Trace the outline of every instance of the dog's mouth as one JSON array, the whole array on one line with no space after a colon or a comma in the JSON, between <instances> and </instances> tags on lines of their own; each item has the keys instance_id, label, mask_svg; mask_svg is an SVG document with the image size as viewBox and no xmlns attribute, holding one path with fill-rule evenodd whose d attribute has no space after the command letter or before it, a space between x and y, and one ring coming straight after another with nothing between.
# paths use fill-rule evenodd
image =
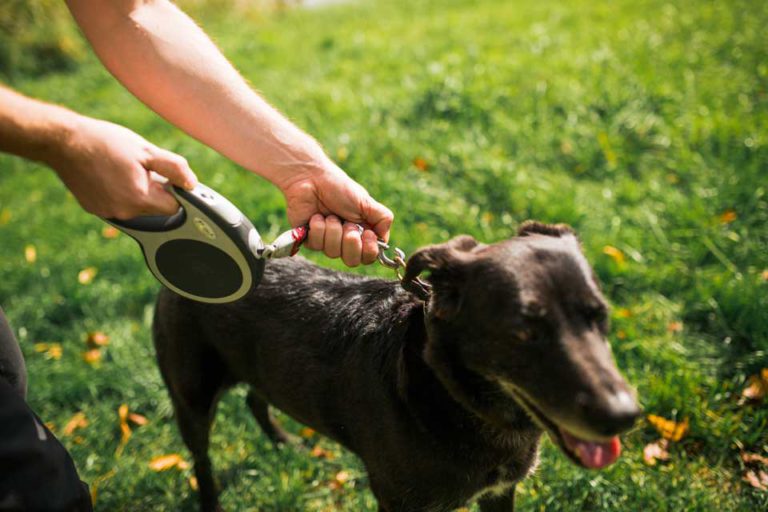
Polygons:
<instances>
[{"instance_id":1,"label":"dog's mouth","mask_svg":"<svg viewBox=\"0 0 768 512\"><path fill-rule=\"evenodd\" d=\"M601 469L614 463L621 454L621 443L619 437L615 436L605 439L588 439L580 437L557 423L541 411L535 404L516 388L512 388L507 382L503 387L511 392L516 400L539 426L548 433L553 442L573 461L580 466L590 469Z\"/></svg>"}]
</instances>

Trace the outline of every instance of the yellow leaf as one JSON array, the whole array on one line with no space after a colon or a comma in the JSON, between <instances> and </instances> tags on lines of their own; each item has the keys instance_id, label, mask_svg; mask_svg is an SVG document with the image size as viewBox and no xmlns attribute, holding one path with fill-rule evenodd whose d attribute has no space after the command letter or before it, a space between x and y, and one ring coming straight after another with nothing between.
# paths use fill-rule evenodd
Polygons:
<instances>
[{"instance_id":1,"label":"yellow leaf","mask_svg":"<svg viewBox=\"0 0 768 512\"><path fill-rule=\"evenodd\" d=\"M624 264L626 258L623 252L619 249L613 246L607 245L603 247L602 252L612 258L618 265Z\"/></svg>"},{"instance_id":2,"label":"yellow leaf","mask_svg":"<svg viewBox=\"0 0 768 512\"><path fill-rule=\"evenodd\" d=\"M0 226L2 226L7 225L11 218L11 212L7 208L3 208L0 212Z\"/></svg>"},{"instance_id":3,"label":"yellow leaf","mask_svg":"<svg viewBox=\"0 0 768 512\"><path fill-rule=\"evenodd\" d=\"M92 349L95 348L105 346L109 343L109 337L105 333L98 331L88 333L86 340L87 346Z\"/></svg>"},{"instance_id":4,"label":"yellow leaf","mask_svg":"<svg viewBox=\"0 0 768 512\"><path fill-rule=\"evenodd\" d=\"M82 357L85 362L93 366L97 366L101 361L102 357L102 353L100 349L96 348L97 349L93 349L87 350L82 353Z\"/></svg>"},{"instance_id":5,"label":"yellow leaf","mask_svg":"<svg viewBox=\"0 0 768 512\"><path fill-rule=\"evenodd\" d=\"M29 264L34 264L37 259L37 252L35 246L30 244L26 246L24 251L25 259Z\"/></svg>"},{"instance_id":6,"label":"yellow leaf","mask_svg":"<svg viewBox=\"0 0 768 512\"><path fill-rule=\"evenodd\" d=\"M626 331L622 330L619 330L616 335L617 338L621 340L623 340L627 338L627 334Z\"/></svg>"},{"instance_id":7,"label":"yellow leaf","mask_svg":"<svg viewBox=\"0 0 768 512\"><path fill-rule=\"evenodd\" d=\"M121 423L125 423L127 421L129 409L127 404L124 403L119 406L118 411L118 415Z\"/></svg>"},{"instance_id":8,"label":"yellow leaf","mask_svg":"<svg viewBox=\"0 0 768 512\"><path fill-rule=\"evenodd\" d=\"M419 170L423 172L425 172L429 170L429 164L424 158L420 157L416 157L413 161L413 165Z\"/></svg>"},{"instance_id":9,"label":"yellow leaf","mask_svg":"<svg viewBox=\"0 0 768 512\"><path fill-rule=\"evenodd\" d=\"M40 353L44 353L45 357L49 359L59 360L62 357L63 351L62 347L60 343L36 343L34 346L34 350Z\"/></svg>"},{"instance_id":10,"label":"yellow leaf","mask_svg":"<svg viewBox=\"0 0 768 512\"><path fill-rule=\"evenodd\" d=\"M680 332L683 330L683 326L682 322L677 321L673 321L668 324L667 329L670 333L675 333Z\"/></svg>"},{"instance_id":11,"label":"yellow leaf","mask_svg":"<svg viewBox=\"0 0 768 512\"><path fill-rule=\"evenodd\" d=\"M743 397L749 400L762 400L768 393L768 368L763 368L759 374L750 376L747 382L747 385L742 392Z\"/></svg>"},{"instance_id":12,"label":"yellow leaf","mask_svg":"<svg viewBox=\"0 0 768 512\"><path fill-rule=\"evenodd\" d=\"M139 426L143 426L147 424L149 422L147 418L145 416L135 413L131 413L128 415L128 419L135 424Z\"/></svg>"},{"instance_id":13,"label":"yellow leaf","mask_svg":"<svg viewBox=\"0 0 768 512\"><path fill-rule=\"evenodd\" d=\"M340 162L345 162L347 159L349 155L348 148L345 146L340 146L337 150L337 160Z\"/></svg>"},{"instance_id":14,"label":"yellow leaf","mask_svg":"<svg viewBox=\"0 0 768 512\"><path fill-rule=\"evenodd\" d=\"M647 415L648 422L652 424L663 438L675 442L680 441L687 433L689 429L689 419L685 418L682 422L677 422L655 415Z\"/></svg>"},{"instance_id":15,"label":"yellow leaf","mask_svg":"<svg viewBox=\"0 0 768 512\"><path fill-rule=\"evenodd\" d=\"M109 225L106 225L102 230L102 235L103 237L108 239L112 239L116 238L119 234L119 230L113 226Z\"/></svg>"},{"instance_id":16,"label":"yellow leaf","mask_svg":"<svg viewBox=\"0 0 768 512\"><path fill-rule=\"evenodd\" d=\"M197 491L199 487L198 484L197 478L194 476L190 476L188 480L190 487L192 490Z\"/></svg>"},{"instance_id":17,"label":"yellow leaf","mask_svg":"<svg viewBox=\"0 0 768 512\"><path fill-rule=\"evenodd\" d=\"M643 450L643 459L646 464L650 466L654 465L659 461L665 461L669 459L669 454L667 450L668 444L668 439L661 439L655 442L647 444Z\"/></svg>"},{"instance_id":18,"label":"yellow leaf","mask_svg":"<svg viewBox=\"0 0 768 512\"><path fill-rule=\"evenodd\" d=\"M350 479L350 475L347 471L343 470L338 472L335 476L335 481L341 485L345 484Z\"/></svg>"},{"instance_id":19,"label":"yellow leaf","mask_svg":"<svg viewBox=\"0 0 768 512\"><path fill-rule=\"evenodd\" d=\"M762 271L761 276L764 281L768 281L768 269Z\"/></svg>"},{"instance_id":20,"label":"yellow leaf","mask_svg":"<svg viewBox=\"0 0 768 512\"><path fill-rule=\"evenodd\" d=\"M97 269L94 267L87 267L79 272L78 277L78 282L83 285L87 285L91 283L95 277L97 273Z\"/></svg>"},{"instance_id":21,"label":"yellow leaf","mask_svg":"<svg viewBox=\"0 0 768 512\"><path fill-rule=\"evenodd\" d=\"M62 434L65 436L71 435L75 430L86 427L88 425L88 421L83 411L75 413L71 418L65 425L62 430Z\"/></svg>"},{"instance_id":22,"label":"yellow leaf","mask_svg":"<svg viewBox=\"0 0 768 512\"><path fill-rule=\"evenodd\" d=\"M737 213L732 209L728 209L719 216L719 220L721 224L727 224L732 222L737 219Z\"/></svg>"},{"instance_id":23,"label":"yellow leaf","mask_svg":"<svg viewBox=\"0 0 768 512\"><path fill-rule=\"evenodd\" d=\"M151 459L149 466L153 471L164 471L175 467L181 470L187 469L190 465L178 454L168 454L157 456Z\"/></svg>"},{"instance_id":24,"label":"yellow leaf","mask_svg":"<svg viewBox=\"0 0 768 512\"><path fill-rule=\"evenodd\" d=\"M303 427L300 432L300 436L306 439L310 439L311 438L315 435L315 431L312 429L308 427Z\"/></svg>"},{"instance_id":25,"label":"yellow leaf","mask_svg":"<svg viewBox=\"0 0 768 512\"><path fill-rule=\"evenodd\" d=\"M626 308L621 308L616 311L616 317L621 318L628 318L632 317L632 311Z\"/></svg>"}]
</instances>

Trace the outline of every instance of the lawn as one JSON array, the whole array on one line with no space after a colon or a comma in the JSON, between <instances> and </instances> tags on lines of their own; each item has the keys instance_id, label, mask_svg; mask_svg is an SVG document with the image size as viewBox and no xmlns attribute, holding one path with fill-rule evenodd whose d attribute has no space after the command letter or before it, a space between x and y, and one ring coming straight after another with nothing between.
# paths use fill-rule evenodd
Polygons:
<instances>
[{"instance_id":1,"label":"lawn","mask_svg":"<svg viewBox=\"0 0 768 512\"><path fill-rule=\"evenodd\" d=\"M671 510L766 510L768 493L747 484L741 452L768 455L768 407L741 397L749 378L768 364L768 2L746 0L718 1L384 0L313 9L270 12L193 2L190 10L249 80L295 122L317 138L340 164L397 214L391 240L407 252L466 232L487 243L509 237L525 218L568 223L575 228L613 306L611 339L619 365L636 388L646 412L690 427L680 441L669 443L669 459L648 465L643 449L660 435L646 419L624 438L624 456L604 472L581 471L546 440L538 473L519 486L518 510ZM83 212L51 172L38 165L0 154L0 299L28 359L31 405L60 435L96 496L96 510L196 510L190 468L181 464L157 473L148 465L155 456L178 453L187 460L155 362L149 333L153 301L159 287L144 266L140 252L130 238L105 236L103 222ZM224 486L222 502L227 510L294 511L376 511L361 464L335 444L303 431L312 452L272 448L248 413L241 388L223 399L213 431L212 456ZM128 126L153 142L186 156L202 181L230 197L269 239L288 227L280 194L271 186L169 126L122 89L89 54L75 68L54 73L15 75L12 85L23 92ZM133 436L121 447L120 404L149 419L145 426L128 421ZM84 359L87 333L105 332L110 342ZM385 268L371 267L353 271L390 277ZM340 263L307 253L321 265L341 268ZM283 418L296 434L302 427Z\"/></svg>"}]
</instances>

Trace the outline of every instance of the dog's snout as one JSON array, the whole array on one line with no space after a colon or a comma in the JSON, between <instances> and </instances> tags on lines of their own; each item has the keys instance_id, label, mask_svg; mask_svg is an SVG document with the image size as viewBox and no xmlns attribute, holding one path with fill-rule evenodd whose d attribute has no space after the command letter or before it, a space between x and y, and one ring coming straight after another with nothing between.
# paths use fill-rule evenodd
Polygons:
<instances>
[{"instance_id":1,"label":"dog's snout","mask_svg":"<svg viewBox=\"0 0 768 512\"><path fill-rule=\"evenodd\" d=\"M641 410L635 399L624 389L592 401L585 401L582 405L588 421L601 434L607 436L615 435L631 428L641 414Z\"/></svg>"}]
</instances>

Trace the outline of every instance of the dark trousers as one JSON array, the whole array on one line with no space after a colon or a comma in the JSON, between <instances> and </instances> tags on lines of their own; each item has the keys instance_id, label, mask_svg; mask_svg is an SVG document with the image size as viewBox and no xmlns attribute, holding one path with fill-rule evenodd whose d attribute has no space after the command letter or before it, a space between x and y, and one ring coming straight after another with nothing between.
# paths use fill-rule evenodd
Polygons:
<instances>
[{"instance_id":1,"label":"dark trousers","mask_svg":"<svg viewBox=\"0 0 768 512\"><path fill-rule=\"evenodd\" d=\"M31 410L26 402L26 368L18 345L0 308L0 511L55 511L76 512L92 510L88 488L79 478L73 462L66 450L50 431Z\"/></svg>"}]
</instances>

